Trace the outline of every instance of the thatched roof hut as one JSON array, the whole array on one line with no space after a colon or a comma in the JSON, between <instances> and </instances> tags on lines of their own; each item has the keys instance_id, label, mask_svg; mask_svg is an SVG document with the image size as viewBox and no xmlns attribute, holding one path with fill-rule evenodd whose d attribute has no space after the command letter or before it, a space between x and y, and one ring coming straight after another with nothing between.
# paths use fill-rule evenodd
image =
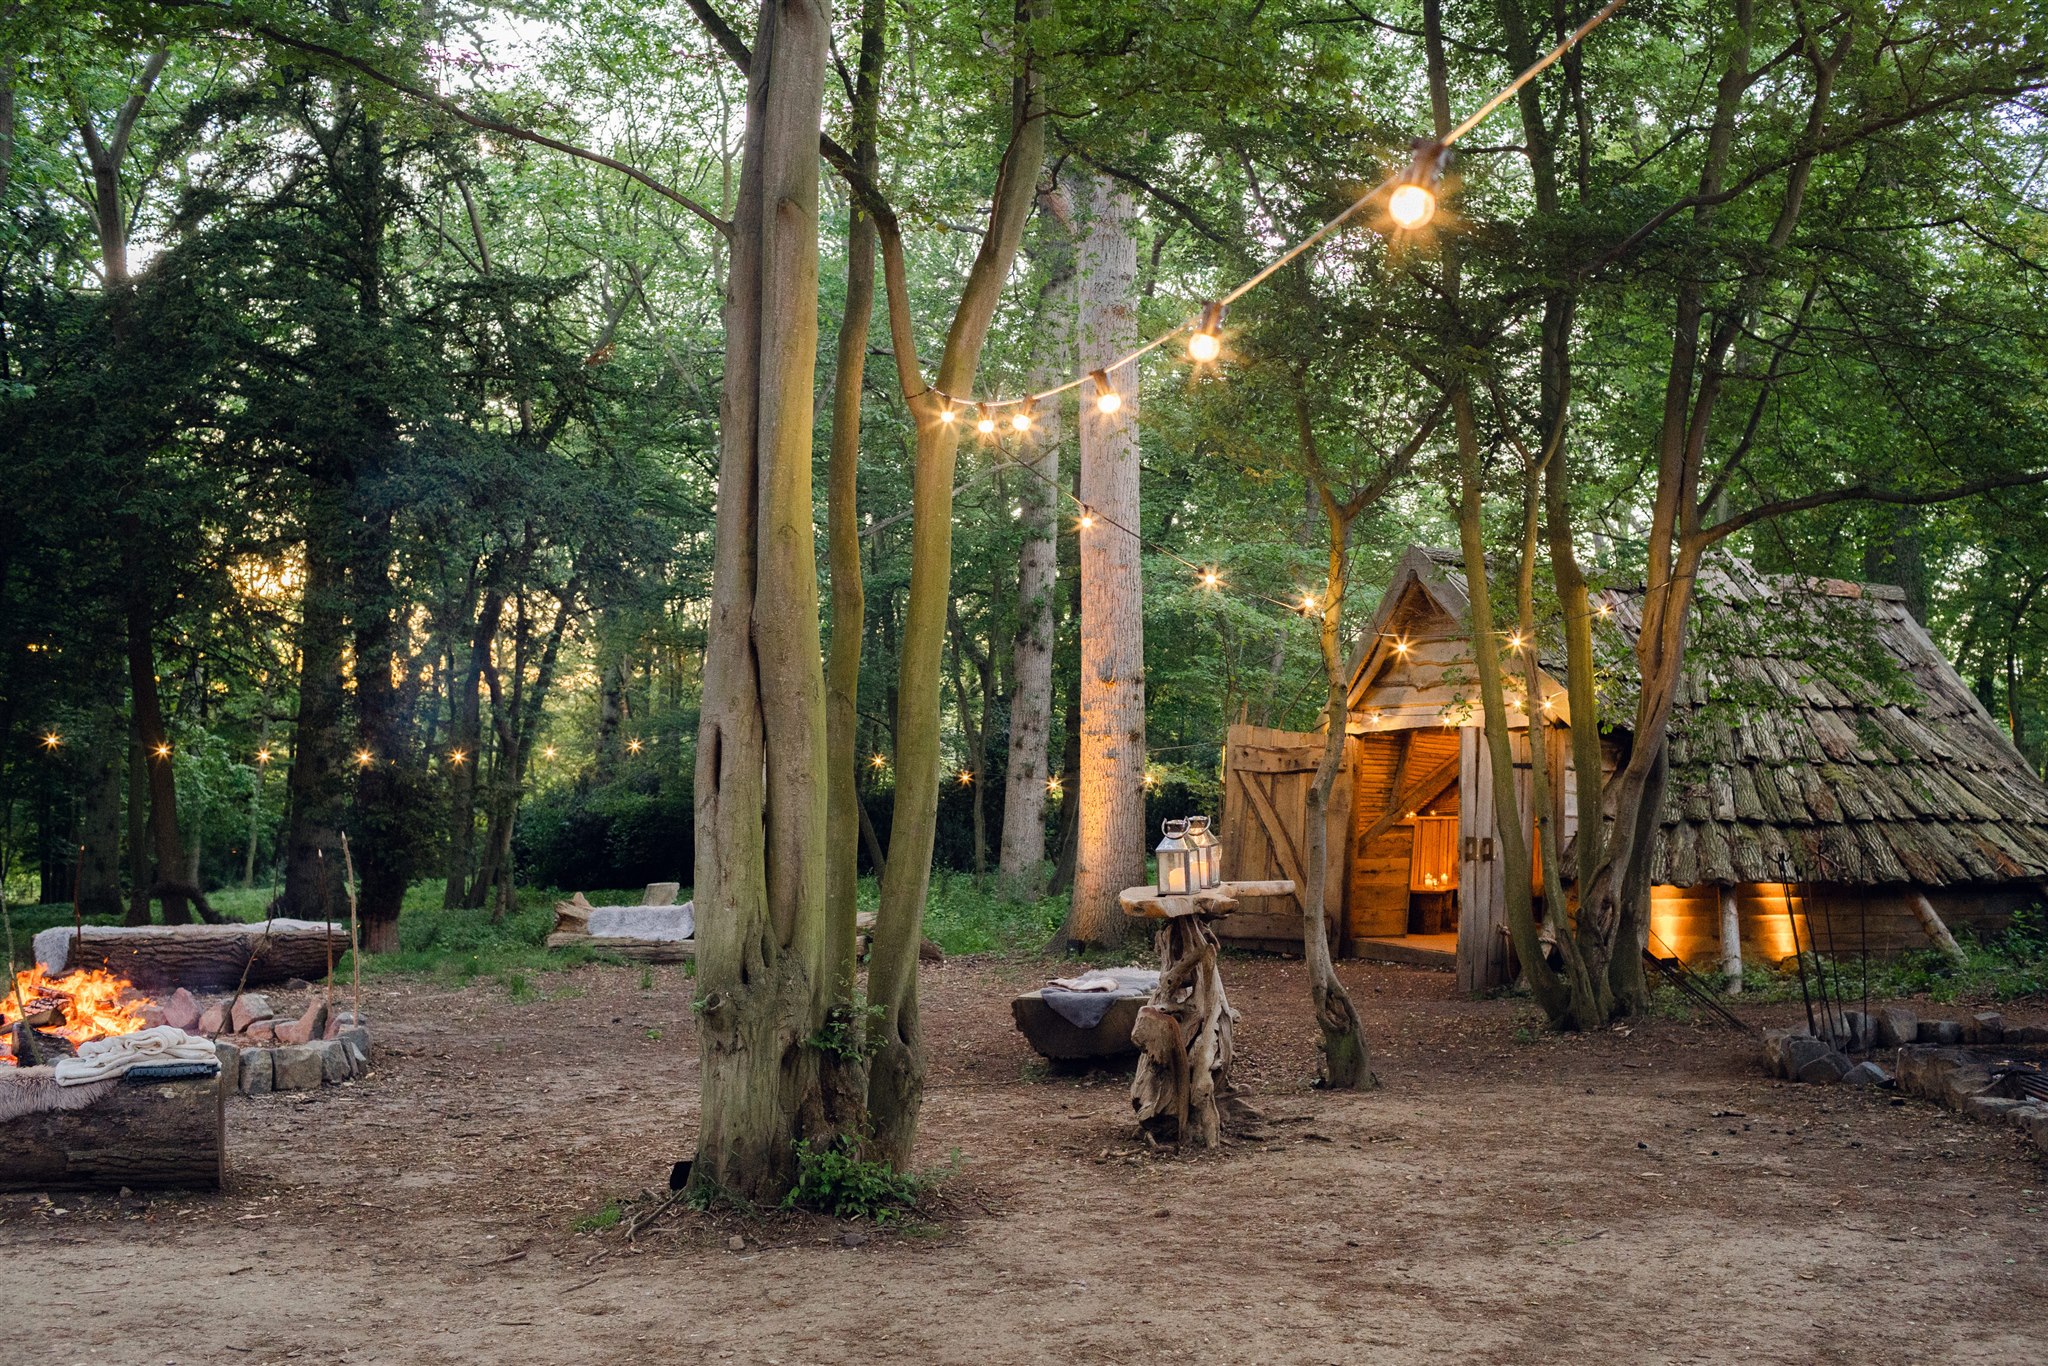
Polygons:
<instances>
[{"instance_id":1,"label":"thatched roof hut","mask_svg":"<svg viewBox=\"0 0 2048 1366\"><path fill-rule=\"evenodd\" d=\"M1726 959L1736 939L1754 956L1779 959L1804 946L1885 952L1923 942L1930 919L1993 928L2048 883L2048 791L1889 586L1766 575L1726 558L1703 572L1671 734L1670 767L1654 870L1652 949L1688 959ZM1462 800L1489 782L1470 647L1466 582L1457 552L1412 547L1397 567L1352 670L1345 826L1329 841L1345 904L1331 909L1348 951L1396 957L1454 953L1468 986L1496 985L1510 976L1489 802ZM1226 764L1225 839L1233 876L1282 876L1302 808L1286 815L1288 755L1320 752L1321 738L1237 727ZM1600 593L1601 644L1616 666L1601 700L1609 765L1626 755L1633 708L1626 657L1639 621L1641 589ZM1510 699L1524 806L1530 716L1557 773L1569 764L1562 664L1544 644L1538 697ZM1243 920L1236 938L1277 943L1289 904ZM1556 794L1564 830L1577 828L1570 785Z\"/></svg>"}]
</instances>

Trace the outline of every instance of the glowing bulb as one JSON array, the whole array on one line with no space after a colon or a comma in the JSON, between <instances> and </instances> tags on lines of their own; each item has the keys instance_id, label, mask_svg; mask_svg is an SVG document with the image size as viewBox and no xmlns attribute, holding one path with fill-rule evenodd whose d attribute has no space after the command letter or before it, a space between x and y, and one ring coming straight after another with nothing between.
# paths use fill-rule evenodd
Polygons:
<instances>
[{"instance_id":1,"label":"glowing bulb","mask_svg":"<svg viewBox=\"0 0 2048 1366\"><path fill-rule=\"evenodd\" d=\"M1317 605L1316 595L1305 593L1301 597L1300 609L1305 612L1311 612L1315 610Z\"/></svg>"},{"instance_id":2,"label":"glowing bulb","mask_svg":"<svg viewBox=\"0 0 2048 1366\"><path fill-rule=\"evenodd\" d=\"M1434 194L1427 188L1418 184L1404 184L1395 189L1388 201L1389 214L1401 228L1411 230L1426 224L1433 216L1436 206Z\"/></svg>"},{"instance_id":3,"label":"glowing bulb","mask_svg":"<svg viewBox=\"0 0 2048 1366\"><path fill-rule=\"evenodd\" d=\"M1120 410L1122 403L1122 396L1110 385L1105 370L1094 370L1090 376L1094 382L1096 394L1096 405L1099 413L1106 415L1113 414Z\"/></svg>"},{"instance_id":4,"label":"glowing bulb","mask_svg":"<svg viewBox=\"0 0 2048 1366\"><path fill-rule=\"evenodd\" d=\"M1029 412L1021 410L1011 418L1011 425L1014 430L1021 433L1029 430L1032 424L1032 420Z\"/></svg>"},{"instance_id":5,"label":"glowing bulb","mask_svg":"<svg viewBox=\"0 0 2048 1366\"><path fill-rule=\"evenodd\" d=\"M643 742L636 737L629 740L627 747L629 752L636 755L642 752L643 748Z\"/></svg>"},{"instance_id":6,"label":"glowing bulb","mask_svg":"<svg viewBox=\"0 0 2048 1366\"><path fill-rule=\"evenodd\" d=\"M1214 361L1220 356L1221 344L1219 330L1222 313L1221 305L1213 302L1205 304L1199 321L1188 342L1188 354L1193 361L1204 363Z\"/></svg>"},{"instance_id":7,"label":"glowing bulb","mask_svg":"<svg viewBox=\"0 0 2048 1366\"><path fill-rule=\"evenodd\" d=\"M870 761L872 767L878 770L882 769L886 767L886 759L884 755L878 753L873 755Z\"/></svg>"},{"instance_id":8,"label":"glowing bulb","mask_svg":"<svg viewBox=\"0 0 2048 1366\"><path fill-rule=\"evenodd\" d=\"M1376 727L1381 724L1382 714L1379 710L1374 709L1367 712L1367 719L1370 726Z\"/></svg>"},{"instance_id":9,"label":"glowing bulb","mask_svg":"<svg viewBox=\"0 0 2048 1366\"><path fill-rule=\"evenodd\" d=\"M1523 647L1525 642L1523 636L1518 632L1511 634L1508 640L1508 645L1511 651L1519 652Z\"/></svg>"},{"instance_id":10,"label":"glowing bulb","mask_svg":"<svg viewBox=\"0 0 2048 1366\"><path fill-rule=\"evenodd\" d=\"M944 424L952 424L956 419L956 413L949 401L941 407L938 416L938 421Z\"/></svg>"},{"instance_id":11,"label":"glowing bulb","mask_svg":"<svg viewBox=\"0 0 2048 1366\"><path fill-rule=\"evenodd\" d=\"M272 753L268 748L258 750L257 757L259 764L266 764L271 761Z\"/></svg>"},{"instance_id":12,"label":"glowing bulb","mask_svg":"<svg viewBox=\"0 0 2048 1366\"><path fill-rule=\"evenodd\" d=\"M1082 529L1091 529L1095 524L1095 518L1091 511L1084 511L1078 519L1078 526Z\"/></svg>"},{"instance_id":13,"label":"glowing bulb","mask_svg":"<svg viewBox=\"0 0 2048 1366\"><path fill-rule=\"evenodd\" d=\"M1612 604L1604 601L1598 605L1597 610L1598 615L1605 617L1611 615L1612 609Z\"/></svg>"},{"instance_id":14,"label":"glowing bulb","mask_svg":"<svg viewBox=\"0 0 2048 1366\"><path fill-rule=\"evenodd\" d=\"M972 784L973 780L973 773L969 770L962 769L957 776L962 786L968 786Z\"/></svg>"},{"instance_id":15,"label":"glowing bulb","mask_svg":"<svg viewBox=\"0 0 2048 1366\"><path fill-rule=\"evenodd\" d=\"M1394 646L1396 653L1402 655L1406 655L1410 649L1410 645L1406 637L1396 639Z\"/></svg>"},{"instance_id":16,"label":"glowing bulb","mask_svg":"<svg viewBox=\"0 0 2048 1366\"><path fill-rule=\"evenodd\" d=\"M355 757L357 764L361 767L369 767L374 761L374 755L366 749L358 751Z\"/></svg>"},{"instance_id":17,"label":"glowing bulb","mask_svg":"<svg viewBox=\"0 0 2048 1366\"><path fill-rule=\"evenodd\" d=\"M1221 586L1220 574L1212 568L1202 571L1199 581L1204 589L1215 590Z\"/></svg>"},{"instance_id":18,"label":"glowing bulb","mask_svg":"<svg viewBox=\"0 0 2048 1366\"><path fill-rule=\"evenodd\" d=\"M1048 779L1046 786L1047 792L1052 796L1057 797L1061 795L1062 788L1060 780L1056 777Z\"/></svg>"},{"instance_id":19,"label":"glowing bulb","mask_svg":"<svg viewBox=\"0 0 2048 1366\"><path fill-rule=\"evenodd\" d=\"M171 752L171 748L167 742L159 742L153 749L154 755L159 758L167 758Z\"/></svg>"},{"instance_id":20,"label":"glowing bulb","mask_svg":"<svg viewBox=\"0 0 2048 1366\"><path fill-rule=\"evenodd\" d=\"M555 746L550 745L543 748L542 754L545 759L552 760L557 757L558 751Z\"/></svg>"},{"instance_id":21,"label":"glowing bulb","mask_svg":"<svg viewBox=\"0 0 2048 1366\"><path fill-rule=\"evenodd\" d=\"M1158 779L1156 775L1148 771L1143 777L1142 784L1146 789L1156 788L1158 784Z\"/></svg>"},{"instance_id":22,"label":"glowing bulb","mask_svg":"<svg viewBox=\"0 0 2048 1366\"><path fill-rule=\"evenodd\" d=\"M450 752L450 758L451 762L459 766L464 762L465 756L463 751L459 750L455 750Z\"/></svg>"},{"instance_id":23,"label":"glowing bulb","mask_svg":"<svg viewBox=\"0 0 2048 1366\"><path fill-rule=\"evenodd\" d=\"M62 737L54 732L48 732L42 738L42 743L45 749L53 751L62 744Z\"/></svg>"},{"instance_id":24,"label":"glowing bulb","mask_svg":"<svg viewBox=\"0 0 2048 1366\"><path fill-rule=\"evenodd\" d=\"M996 428L995 421L985 403L977 405L979 415L976 426L979 433L985 436L992 435Z\"/></svg>"}]
</instances>

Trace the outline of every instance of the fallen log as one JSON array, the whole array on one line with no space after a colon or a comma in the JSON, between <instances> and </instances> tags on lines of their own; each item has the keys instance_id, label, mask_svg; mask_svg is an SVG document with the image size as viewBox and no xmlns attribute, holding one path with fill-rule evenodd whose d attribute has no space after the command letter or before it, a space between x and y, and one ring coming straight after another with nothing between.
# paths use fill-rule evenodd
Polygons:
<instances>
[{"instance_id":1,"label":"fallen log","mask_svg":"<svg viewBox=\"0 0 2048 1366\"><path fill-rule=\"evenodd\" d=\"M552 949L579 947L595 951L615 954L630 961L654 964L670 964L691 961L696 955L695 939L675 940L647 939L613 935L596 936L585 933L558 931L547 936L546 946Z\"/></svg>"},{"instance_id":2,"label":"fallen log","mask_svg":"<svg viewBox=\"0 0 2048 1366\"><path fill-rule=\"evenodd\" d=\"M50 1068L11 1069L0 1077L0 1190L157 1188L222 1189L225 1179L225 1085L221 1076L152 1082L108 1081L77 1087L59 1087Z\"/></svg>"},{"instance_id":3,"label":"fallen log","mask_svg":"<svg viewBox=\"0 0 2048 1366\"><path fill-rule=\"evenodd\" d=\"M246 924L118 927L86 926L82 932L66 925L41 932L35 938L35 956L52 975L79 969L103 969L148 990L183 986L194 991L228 990L245 981L251 987L298 978L317 980L346 955L349 947L347 927L337 923L280 919Z\"/></svg>"}]
</instances>

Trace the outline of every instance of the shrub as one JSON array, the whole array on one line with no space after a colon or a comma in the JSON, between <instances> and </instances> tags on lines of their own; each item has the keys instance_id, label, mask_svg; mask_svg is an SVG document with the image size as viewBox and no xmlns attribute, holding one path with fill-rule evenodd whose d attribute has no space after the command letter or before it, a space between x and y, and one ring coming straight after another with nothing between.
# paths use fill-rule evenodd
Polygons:
<instances>
[{"instance_id":1,"label":"shrub","mask_svg":"<svg viewBox=\"0 0 2048 1366\"><path fill-rule=\"evenodd\" d=\"M798 1181L784 1201L785 1207L808 1209L840 1218L860 1219L888 1223L916 1206L918 1199L934 1182L934 1178L897 1170L882 1162L862 1158L858 1144L848 1137L819 1149L806 1140L797 1142Z\"/></svg>"}]
</instances>

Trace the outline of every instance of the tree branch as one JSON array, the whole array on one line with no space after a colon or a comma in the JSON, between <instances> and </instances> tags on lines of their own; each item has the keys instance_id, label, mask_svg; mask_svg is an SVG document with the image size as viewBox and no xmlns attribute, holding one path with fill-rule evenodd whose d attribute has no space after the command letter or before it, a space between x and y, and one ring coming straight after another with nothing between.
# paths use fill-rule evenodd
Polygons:
<instances>
[{"instance_id":1,"label":"tree branch","mask_svg":"<svg viewBox=\"0 0 2048 1366\"><path fill-rule=\"evenodd\" d=\"M1941 489L1922 491L1885 489L1863 482L1763 504L1702 530L1702 544L1711 544L1761 522L1802 511L1844 502L1857 501L1906 506L1924 506L1961 499L2001 489L2048 483L2048 469L2015 474L2001 475Z\"/></svg>"}]
</instances>

